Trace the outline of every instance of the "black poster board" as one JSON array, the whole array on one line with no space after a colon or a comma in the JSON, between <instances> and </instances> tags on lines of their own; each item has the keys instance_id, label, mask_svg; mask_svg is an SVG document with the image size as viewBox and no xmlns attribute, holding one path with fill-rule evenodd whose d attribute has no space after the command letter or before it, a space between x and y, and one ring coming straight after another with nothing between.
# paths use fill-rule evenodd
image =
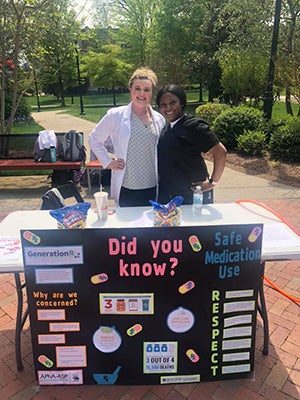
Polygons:
<instances>
[{"instance_id":1,"label":"black poster board","mask_svg":"<svg viewBox=\"0 0 300 400\"><path fill-rule=\"evenodd\" d=\"M94 229L74 230L43 230L21 231L35 370L39 385L109 384L141 385L186 383L250 377L254 368L255 334L258 291L262 281L261 255L262 225L249 224L199 227Z\"/></svg>"}]
</instances>

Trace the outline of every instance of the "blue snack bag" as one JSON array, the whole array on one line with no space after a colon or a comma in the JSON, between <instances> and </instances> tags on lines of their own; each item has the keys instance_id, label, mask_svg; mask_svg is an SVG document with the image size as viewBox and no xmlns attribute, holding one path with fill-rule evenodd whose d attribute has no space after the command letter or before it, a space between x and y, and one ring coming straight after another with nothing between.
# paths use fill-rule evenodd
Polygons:
<instances>
[{"instance_id":1,"label":"blue snack bag","mask_svg":"<svg viewBox=\"0 0 300 400\"><path fill-rule=\"evenodd\" d=\"M79 202L77 204L49 211L50 215L57 220L57 225L58 229L82 229L86 227L86 222L88 210L92 204L85 202Z\"/></svg>"}]
</instances>

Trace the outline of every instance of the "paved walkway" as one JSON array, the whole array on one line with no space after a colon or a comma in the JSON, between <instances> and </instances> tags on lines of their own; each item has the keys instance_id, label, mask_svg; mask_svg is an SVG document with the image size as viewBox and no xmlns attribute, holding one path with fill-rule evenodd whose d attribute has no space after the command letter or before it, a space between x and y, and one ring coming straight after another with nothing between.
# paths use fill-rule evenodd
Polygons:
<instances>
[{"instance_id":1,"label":"paved walkway","mask_svg":"<svg viewBox=\"0 0 300 400\"><path fill-rule=\"evenodd\" d=\"M0 275L0 400L7 400L169 400L294 400L300 400L300 305L295 303L265 284L265 290L270 326L270 354L264 357L261 352L263 340L261 320L258 318L256 347L255 376L253 380L236 380L184 385L146 386L125 387L121 386L37 387L34 377L29 324L25 324L25 331L22 338L22 346L25 368L22 372L17 372L14 355L14 329L16 310L16 299L13 279L10 274ZM251 199L259 201L278 213L300 231L300 189L239 172L227 167L221 183L216 188L216 202L234 202L239 199ZM10 178L0 177L0 217L14 210L27 209L39 209L41 196L49 187L45 177L14 177ZM266 276L270 279L282 290L295 297L300 298L300 261L279 261L266 263ZM33 115L44 128L59 131L74 129L81 130L87 135L94 125L81 119L51 112L41 112ZM86 201L91 201L93 207L93 196L82 188L82 194Z\"/></svg>"}]
</instances>

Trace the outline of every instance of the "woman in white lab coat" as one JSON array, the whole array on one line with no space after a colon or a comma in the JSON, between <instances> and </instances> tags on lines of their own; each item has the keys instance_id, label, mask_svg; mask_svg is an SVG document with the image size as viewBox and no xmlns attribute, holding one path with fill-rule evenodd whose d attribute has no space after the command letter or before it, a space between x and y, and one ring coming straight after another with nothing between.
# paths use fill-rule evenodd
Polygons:
<instances>
[{"instance_id":1,"label":"woman in white lab coat","mask_svg":"<svg viewBox=\"0 0 300 400\"><path fill-rule=\"evenodd\" d=\"M149 205L149 200L157 199L158 181L157 156L157 145L160 133L165 124L165 120L160 113L152 109L150 104L153 92L157 82L156 74L148 68L140 68L135 71L131 77L129 83L131 102L127 105L110 109L98 123L89 135L89 142L90 148L105 169L112 169L111 180L111 195L115 201L116 206L124 207ZM112 159L104 143L109 137L113 147L114 159Z\"/></svg>"}]
</instances>

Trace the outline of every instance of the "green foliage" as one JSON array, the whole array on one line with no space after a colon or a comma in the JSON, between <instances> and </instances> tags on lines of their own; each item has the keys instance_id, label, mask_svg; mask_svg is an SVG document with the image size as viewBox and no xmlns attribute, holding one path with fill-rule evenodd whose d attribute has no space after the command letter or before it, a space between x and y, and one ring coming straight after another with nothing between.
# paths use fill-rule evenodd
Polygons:
<instances>
[{"instance_id":1,"label":"green foliage","mask_svg":"<svg viewBox=\"0 0 300 400\"><path fill-rule=\"evenodd\" d=\"M232 0L223 2L218 1L216 7L222 4L219 18L214 24L222 25L226 24L228 35L227 43L233 47L241 49L249 48L249 44L253 48L255 52L265 51L265 49L268 45L271 37L270 33L272 28L271 24L263 23L261 21L272 21L274 10L274 0L262 0L264 1L252 0L243 1L237 0Z\"/></svg>"},{"instance_id":2,"label":"green foliage","mask_svg":"<svg viewBox=\"0 0 300 400\"><path fill-rule=\"evenodd\" d=\"M239 106L223 111L216 119L213 128L215 132L224 145L229 149L233 149L237 147L237 138L244 133L244 130L248 130L252 131L257 130L264 130L266 124L262 112L254 108L243 106Z\"/></svg>"},{"instance_id":3,"label":"green foliage","mask_svg":"<svg viewBox=\"0 0 300 400\"><path fill-rule=\"evenodd\" d=\"M292 162L300 162L300 119L297 117L290 117L286 119L285 123L277 128L272 135L270 141L269 146L271 157L277 160Z\"/></svg>"},{"instance_id":4,"label":"green foliage","mask_svg":"<svg viewBox=\"0 0 300 400\"><path fill-rule=\"evenodd\" d=\"M112 89L113 95L113 102L116 106L115 92L117 84L126 87L131 73L133 69L132 65L126 63L120 59L121 48L116 45L104 45L102 48L103 53L98 53L91 51L86 54L82 59L83 68L89 75L91 80L91 84L97 87L108 87Z\"/></svg>"},{"instance_id":5,"label":"green foliage","mask_svg":"<svg viewBox=\"0 0 300 400\"><path fill-rule=\"evenodd\" d=\"M214 121L224 110L229 109L229 106L224 104L216 103L206 103L208 104L201 105L197 107L195 111L195 115L206 121L209 125L212 125Z\"/></svg>"},{"instance_id":6,"label":"green foliage","mask_svg":"<svg viewBox=\"0 0 300 400\"><path fill-rule=\"evenodd\" d=\"M178 0L163 0L152 2L153 16L151 22L151 26L150 37L148 41L149 51L148 60L157 73L161 84L175 83L181 85L187 83L188 78L192 78L197 84L202 77L197 70L199 66L198 60L190 53L200 54L199 47L201 41L198 37L199 31L204 19L204 7L203 3L196 0L190 0L186 1ZM136 36L136 26L134 26L134 33ZM195 74L197 78L195 81Z\"/></svg>"},{"instance_id":7,"label":"green foliage","mask_svg":"<svg viewBox=\"0 0 300 400\"><path fill-rule=\"evenodd\" d=\"M21 120L25 119L30 118L31 111L27 106L25 102L24 98L21 99L16 112L15 115L15 120Z\"/></svg>"},{"instance_id":8,"label":"green foliage","mask_svg":"<svg viewBox=\"0 0 300 400\"><path fill-rule=\"evenodd\" d=\"M30 116L30 109L27 105L25 100L22 96L19 103L16 111L14 115L14 119L17 120L25 119ZM12 95L11 91L6 93L5 102L5 120L7 120L11 114L12 112Z\"/></svg>"},{"instance_id":9,"label":"green foliage","mask_svg":"<svg viewBox=\"0 0 300 400\"><path fill-rule=\"evenodd\" d=\"M247 50L237 51L233 50L224 52L224 54L219 56L219 62L221 67L222 73L221 83L225 92L230 98L233 104L237 105L246 97L257 99L263 94L266 85L265 78L267 71L267 61L265 57L256 53L248 49Z\"/></svg>"},{"instance_id":10,"label":"green foliage","mask_svg":"<svg viewBox=\"0 0 300 400\"><path fill-rule=\"evenodd\" d=\"M250 131L245 130L244 133L237 138L237 147L239 152L249 155L256 156L261 156L266 147L266 140L265 135L263 132L259 131Z\"/></svg>"},{"instance_id":11,"label":"green foliage","mask_svg":"<svg viewBox=\"0 0 300 400\"><path fill-rule=\"evenodd\" d=\"M156 7L156 2L149 0L128 0L124 1L119 1L111 2L110 10L111 16L110 25L115 27L114 38L115 42L121 47L126 49L122 55L123 59L125 62L134 64L136 67L144 65L149 65L149 54L153 39L154 12Z\"/></svg>"},{"instance_id":12,"label":"green foliage","mask_svg":"<svg viewBox=\"0 0 300 400\"><path fill-rule=\"evenodd\" d=\"M77 36L79 31L79 25L75 20L75 11L70 10L70 0L25 0L21 1L0 1L0 52L2 59L10 62L11 70L3 74L0 66L1 83L0 88L0 133L10 133L15 117L23 116L26 111L22 105L20 110L19 102L23 103L22 96L26 93L35 91L35 83L41 90L41 82L45 82L47 76L52 83L53 77L60 82L61 90L61 98L64 94L65 86L75 67L74 54L74 40ZM68 74L66 74L68 60L74 68L68 68ZM10 101L5 100L7 93L11 96ZM6 102L9 108L5 108ZM10 110L8 117L6 113ZM11 88L12 94L9 93Z\"/></svg>"}]
</instances>

